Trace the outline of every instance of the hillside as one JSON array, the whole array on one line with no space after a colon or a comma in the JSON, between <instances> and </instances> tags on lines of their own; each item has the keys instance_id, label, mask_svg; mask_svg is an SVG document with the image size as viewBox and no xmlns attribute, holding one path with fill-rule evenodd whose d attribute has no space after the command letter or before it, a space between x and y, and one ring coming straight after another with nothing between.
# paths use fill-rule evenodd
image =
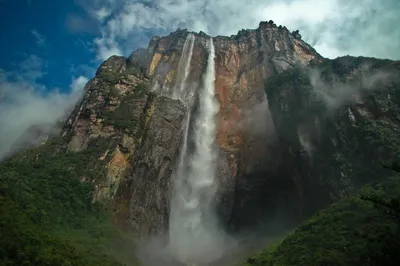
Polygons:
<instances>
[{"instance_id":1,"label":"hillside","mask_svg":"<svg viewBox=\"0 0 400 266\"><path fill-rule=\"evenodd\" d=\"M93 147L82 152L73 154L55 154L60 141L58 137L40 147L25 151L1 163L0 170L1 174L0 185L0 210L1 216L0 265L124 265L121 263L130 262L126 265L135 265L137 258L128 251L135 245L131 237L125 235L112 225L109 212L100 205L92 202L92 194L93 188L89 182L83 182L78 178L82 173L90 177L96 177L101 174L99 167L94 165L98 148Z\"/></svg>"}]
</instances>

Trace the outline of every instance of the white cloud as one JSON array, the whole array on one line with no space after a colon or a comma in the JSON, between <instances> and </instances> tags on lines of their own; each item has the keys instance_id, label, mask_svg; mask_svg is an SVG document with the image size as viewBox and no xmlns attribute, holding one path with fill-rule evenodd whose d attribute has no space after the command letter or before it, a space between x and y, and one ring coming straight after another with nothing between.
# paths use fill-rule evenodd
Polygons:
<instances>
[{"instance_id":1,"label":"white cloud","mask_svg":"<svg viewBox=\"0 0 400 266\"><path fill-rule=\"evenodd\" d=\"M98 49L97 52L97 56L96 56L98 60L103 61L109 58L110 56L115 55L120 55L123 53L122 52L114 38L110 37L111 38L95 38L94 42Z\"/></svg>"},{"instance_id":2,"label":"white cloud","mask_svg":"<svg viewBox=\"0 0 400 266\"><path fill-rule=\"evenodd\" d=\"M46 40L44 36L40 34L39 33L37 30L33 29L32 31L31 29L31 33L34 37L36 41L37 46L41 46L45 45Z\"/></svg>"},{"instance_id":3,"label":"white cloud","mask_svg":"<svg viewBox=\"0 0 400 266\"><path fill-rule=\"evenodd\" d=\"M83 76L79 76L78 78L73 78L71 85L70 84L71 92L74 93L81 92L86 84L89 80L87 77Z\"/></svg>"},{"instance_id":4,"label":"white cloud","mask_svg":"<svg viewBox=\"0 0 400 266\"><path fill-rule=\"evenodd\" d=\"M8 72L0 69L0 161L8 151L10 147L21 135L28 127L39 124L40 125L53 123L65 115L67 111L73 107L82 94L82 88L87 80L87 78L80 76L72 81L70 87L72 92L68 93L62 93L57 87L51 90L42 85L37 83L37 79L43 76L44 61L40 58L34 55L30 55L24 62L19 65L19 70L12 72Z\"/></svg>"},{"instance_id":5,"label":"white cloud","mask_svg":"<svg viewBox=\"0 0 400 266\"><path fill-rule=\"evenodd\" d=\"M366 91L371 90L375 90L378 88L387 87L389 84L398 79L395 72L389 71L381 72L383 71L373 71L369 64L364 64L359 68L364 70L358 74L358 86L351 82L347 82L343 83L339 81L327 82L321 77L321 73L315 69L309 72L310 81L314 91L325 104L329 111L333 111L347 103L355 96L362 95Z\"/></svg>"},{"instance_id":6,"label":"white cloud","mask_svg":"<svg viewBox=\"0 0 400 266\"><path fill-rule=\"evenodd\" d=\"M90 65L85 64L75 65L71 64L69 69L73 76L79 76L81 75L85 77L93 77L95 74L97 69L94 67Z\"/></svg>"},{"instance_id":7,"label":"white cloud","mask_svg":"<svg viewBox=\"0 0 400 266\"><path fill-rule=\"evenodd\" d=\"M93 11L93 15L98 21L102 23L107 17L111 15L111 11L108 9L104 7L101 8Z\"/></svg>"},{"instance_id":8,"label":"white cloud","mask_svg":"<svg viewBox=\"0 0 400 266\"><path fill-rule=\"evenodd\" d=\"M352 1L342 0L257 0L248 1L226 0L214 1L192 0L166 0L144 1L114 0L97 0L92 2L92 7L86 3L85 7L89 13L96 13L102 26L101 35L95 39L98 60L104 60L113 54L127 55L136 47L147 43L150 37L144 33L151 31L163 34L167 34L179 27L195 31L203 31L212 35L231 35L243 28L256 28L259 22L273 19L277 25L283 25L292 30L300 30L304 40L310 43L323 55L327 57L335 57L348 54L400 59L400 30L397 26L400 22L400 2L396 0L380 1L376 0Z\"/></svg>"}]
</instances>

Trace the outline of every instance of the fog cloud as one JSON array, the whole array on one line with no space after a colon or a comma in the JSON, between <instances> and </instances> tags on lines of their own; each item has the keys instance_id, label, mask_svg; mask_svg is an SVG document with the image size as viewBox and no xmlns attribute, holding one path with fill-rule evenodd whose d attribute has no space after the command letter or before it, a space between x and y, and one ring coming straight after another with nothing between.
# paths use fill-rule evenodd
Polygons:
<instances>
[{"instance_id":1,"label":"fog cloud","mask_svg":"<svg viewBox=\"0 0 400 266\"><path fill-rule=\"evenodd\" d=\"M226 0L214 1L192 0L168 0L142 1L120 0L94 0L90 1L79 1L86 10L90 18L96 18L102 33L94 41L96 47L98 60L104 60L113 54L124 55L129 55L136 46L146 46L152 34L167 34L179 27L195 31L203 31L213 35L227 35L236 34L241 28L256 28L259 22L273 19L275 23L283 25L292 30L300 30L304 40L313 45L316 50L326 57L332 58L342 55L363 55L383 58L400 59L400 30L398 26L400 22L400 2L396 0L379 1L377 0L351 1L341 0L262 0L244 1Z\"/></svg>"},{"instance_id":2,"label":"fog cloud","mask_svg":"<svg viewBox=\"0 0 400 266\"><path fill-rule=\"evenodd\" d=\"M338 80L331 82L327 82L321 77L321 73L317 70L312 70L310 73L310 81L315 93L321 98L328 108L328 110L335 110L352 100L356 100L361 99L363 92L386 86L396 78L395 73L379 70L373 71L370 66L365 64L361 66L358 72L354 73L352 78L347 82L342 82Z\"/></svg>"},{"instance_id":3,"label":"fog cloud","mask_svg":"<svg viewBox=\"0 0 400 266\"><path fill-rule=\"evenodd\" d=\"M276 142L276 131L271 112L270 112L266 95L265 95L261 102L259 102L247 108L241 108L241 117L240 126L243 131L249 134L254 137L265 138L269 143Z\"/></svg>"},{"instance_id":4,"label":"fog cloud","mask_svg":"<svg viewBox=\"0 0 400 266\"><path fill-rule=\"evenodd\" d=\"M3 159L13 143L23 134L26 129L33 125L44 125L53 123L65 115L66 111L72 108L82 94L82 89L88 78L81 76L73 79L71 84L70 93L63 93L57 88L51 90L37 83L36 80L44 75L45 63L41 58L31 55L22 63L17 72L8 72L0 69L0 160ZM28 139L23 141L30 142Z\"/></svg>"}]
</instances>

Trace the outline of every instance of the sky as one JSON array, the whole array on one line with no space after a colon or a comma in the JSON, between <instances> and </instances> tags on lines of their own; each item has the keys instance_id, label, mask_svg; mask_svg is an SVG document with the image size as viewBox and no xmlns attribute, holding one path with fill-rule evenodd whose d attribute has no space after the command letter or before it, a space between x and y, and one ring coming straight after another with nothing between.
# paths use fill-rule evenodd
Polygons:
<instances>
[{"instance_id":1,"label":"sky","mask_svg":"<svg viewBox=\"0 0 400 266\"><path fill-rule=\"evenodd\" d=\"M60 117L63 112L77 101L84 85L94 74L99 65L110 56L115 54L127 56L138 47L146 47L152 35L165 36L179 27L194 31L203 31L213 36L236 34L239 30L257 28L260 21L273 20L276 24L285 26L290 30L299 30L302 38L310 44L322 55L329 58L345 55L359 55L400 60L400 0L213 0L68 0L0 0L0 97L0 159L3 149L30 125L43 122L51 122Z\"/></svg>"}]
</instances>

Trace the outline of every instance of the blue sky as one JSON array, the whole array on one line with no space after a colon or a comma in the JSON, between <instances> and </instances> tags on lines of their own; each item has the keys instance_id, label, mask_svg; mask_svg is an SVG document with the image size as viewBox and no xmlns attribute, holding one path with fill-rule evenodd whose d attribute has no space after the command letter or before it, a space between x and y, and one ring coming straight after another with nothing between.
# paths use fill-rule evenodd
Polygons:
<instances>
[{"instance_id":1,"label":"blue sky","mask_svg":"<svg viewBox=\"0 0 400 266\"><path fill-rule=\"evenodd\" d=\"M347 54L356 56L360 55L400 60L400 0L250 0L246 1L230 0L60 0L0 0L0 59L0 159L3 152L30 125L41 123L51 123L63 116L78 100L84 85L94 74L99 65L110 56L115 54L127 56L138 47L146 47L152 35L166 35L180 27L195 31L203 31L213 36L236 34L240 29L256 28L260 21L274 20L276 24L285 26L290 30L300 30L304 40L308 42L323 56L331 58Z\"/></svg>"},{"instance_id":2,"label":"blue sky","mask_svg":"<svg viewBox=\"0 0 400 266\"><path fill-rule=\"evenodd\" d=\"M112 54L126 55L139 46L145 46L152 35L167 34L178 27L185 27L196 31L203 30L212 34L232 34L243 28L255 28L260 20L274 19L277 23L285 25L292 29L300 29L304 39L314 45L321 54L330 57L346 54L359 54L400 59L399 44L380 48L372 42L371 48L353 44L354 40L361 42L371 38L400 38L400 32L391 32L390 24L395 25L399 20L393 10L400 9L399 1L388 0L384 1L363 0L364 6L356 5L361 1L349 1L345 4L338 0L317 1L311 0L249 1L253 4L242 4L235 1L224 0L217 3L197 0L187 1L173 1L81 0L0 0L0 16L2 17L0 43L0 68L9 72L17 73L24 64L25 68L41 66L42 75L35 80L46 86L47 91L56 88L62 91L69 91L72 79L81 76L90 78L100 63ZM375 36L373 24L380 26L385 36ZM353 30L367 32L360 37ZM346 13L331 16L332 13ZM349 43L349 36L354 38ZM356 3L353 7L349 2ZM368 26L368 21L374 22Z\"/></svg>"},{"instance_id":3,"label":"blue sky","mask_svg":"<svg viewBox=\"0 0 400 266\"><path fill-rule=\"evenodd\" d=\"M68 14L84 14L83 9L71 1L33 0L29 1L23 0L4 0L0 2L0 16L2 19L0 26L1 33L0 38L0 68L14 72L20 71L21 64L29 64L25 67L30 67L36 63L36 68L42 67L42 71L46 73L36 80L46 85L49 89L57 87L64 91L68 90L73 76L85 75L90 75L92 71L89 66L94 67L97 65L93 61L94 53L88 49L87 43L93 38L93 33L78 33L70 31L67 26ZM31 58L43 59L39 61Z\"/></svg>"}]
</instances>

